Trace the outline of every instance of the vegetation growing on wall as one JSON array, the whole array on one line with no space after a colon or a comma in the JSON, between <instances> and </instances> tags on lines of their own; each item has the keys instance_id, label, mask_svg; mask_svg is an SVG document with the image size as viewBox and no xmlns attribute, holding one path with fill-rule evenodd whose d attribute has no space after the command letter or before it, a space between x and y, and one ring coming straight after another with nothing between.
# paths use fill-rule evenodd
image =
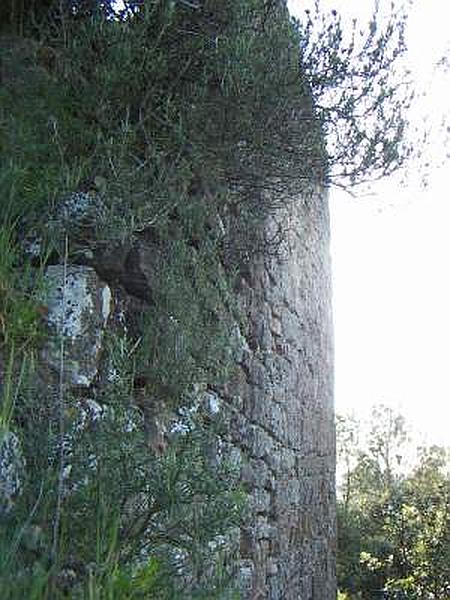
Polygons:
<instances>
[{"instance_id":1,"label":"vegetation growing on wall","mask_svg":"<svg viewBox=\"0 0 450 600\"><path fill-rule=\"evenodd\" d=\"M0 66L1 203L0 220L0 370L3 376L1 436L12 430L21 438L27 466L27 481L19 505L2 530L2 598L37 597L138 598L213 597L220 594L230 571L220 563L220 542L237 523L241 501L234 470L226 463L211 463L209 449L216 438L208 419L199 414L183 436L174 436L164 453L148 447L133 397L137 379L149 396L175 408L191 404L195 387L219 382L229 373L232 329L237 317L232 290L233 276L255 252L275 252L283 236L267 241L262 224L288 202L339 175L348 183L398 168L410 151L401 145L405 119L394 100L396 89L387 79L393 60L402 51L402 21L395 21L379 34L372 28L364 49L369 62L343 44L339 21L333 17L331 25L316 19L293 24L275 1L243 0L191 2L158 0L126 3L123 12L115 12L110 2L40 2L12 0L1 7ZM80 261L80 243L95 254L132 245L143 236L153 244L155 265L153 288L140 296L142 310L128 332L114 339L109 356L118 358L116 380L96 391L109 409L89 430L76 430L76 413L63 413L64 431L78 431L73 442L73 486L63 503L58 492L62 469L54 455L63 442L53 399L33 385L37 352L45 334L45 307L39 301L40 274L49 262ZM81 191L94 198L98 209L88 227L79 232L56 220L56 228L47 226L68 194ZM41 239L42 247L37 257L28 258L23 248L29 232ZM365 112L375 106L381 109L369 128L363 129ZM333 132L339 152L327 151L323 136ZM129 497L138 499L132 522L127 521ZM314 32L314 23L327 33L319 39ZM135 415L137 426L128 427L129 414ZM13 562L21 577L9 577ZM360 84L348 87L362 72ZM190 576L179 564L190 564Z\"/></svg>"}]
</instances>

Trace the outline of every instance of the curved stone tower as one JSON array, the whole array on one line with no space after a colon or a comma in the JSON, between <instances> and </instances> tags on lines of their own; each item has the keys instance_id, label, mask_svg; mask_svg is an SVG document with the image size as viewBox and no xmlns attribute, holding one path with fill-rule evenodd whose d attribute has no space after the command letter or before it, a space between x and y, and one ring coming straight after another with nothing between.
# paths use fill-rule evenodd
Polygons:
<instances>
[{"instance_id":1,"label":"curved stone tower","mask_svg":"<svg viewBox=\"0 0 450 600\"><path fill-rule=\"evenodd\" d=\"M233 454L239 457L242 481L249 498L249 514L240 533L240 578L243 600L334 600L336 595L335 570L335 447L333 397L333 355L328 201L326 192L319 188L283 204L266 224L266 239L276 238L281 227L284 240L279 252L258 254L244 265L238 283L238 300L248 323L240 332L240 346L232 379L216 390L225 408ZM75 414L89 426L109 411L104 388L120 379L108 354L107 341L110 334L132 341L133 352L140 342L133 337L137 313L152 303L152 293L158 284L155 265L164 253L164 241L150 228L133 237L133 242L108 246L95 239L98 223L103 221L101 195L91 190L76 192L60 203L53 227L73 242L73 252L53 256L43 275L47 297L41 307L49 334L39 355L39 392L53 408L53 397L58 398L55 414L64 421L64 390ZM164 404L134 369L125 370L126 393L117 385L125 406L141 409L147 444L155 457L165 453L172 414ZM18 493L24 464L17 437L12 433L0 439L0 513L9 512ZM24 254L30 254L32 264L45 263L39 238L24 241ZM272 147L269 162L275 172L282 159ZM308 118L297 121L312 124L310 99L304 99ZM0 354L0 385L5 376ZM301 167L308 172L308 155ZM304 141L302 129L294 139ZM270 177L263 162L260 172ZM285 172L291 167L284 162Z\"/></svg>"},{"instance_id":2,"label":"curved stone tower","mask_svg":"<svg viewBox=\"0 0 450 600\"><path fill-rule=\"evenodd\" d=\"M251 499L251 508L247 526L241 533L241 572L243 596L250 599L291 600L330 600L336 597L335 572L335 445L333 402L333 348L329 243L329 219L327 193L317 190L315 194L292 203L284 215L284 226L288 233L285 251L277 257L256 260L241 281L241 296L243 307L249 319L249 331L235 380L225 389L232 414L231 425L234 444L240 449L242 458L242 477Z\"/></svg>"}]
</instances>

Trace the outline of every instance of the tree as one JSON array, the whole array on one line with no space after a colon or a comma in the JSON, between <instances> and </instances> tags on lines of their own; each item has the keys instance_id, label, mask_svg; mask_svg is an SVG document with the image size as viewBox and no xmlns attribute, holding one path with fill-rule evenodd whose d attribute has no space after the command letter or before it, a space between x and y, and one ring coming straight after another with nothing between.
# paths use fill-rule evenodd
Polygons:
<instances>
[{"instance_id":1,"label":"tree","mask_svg":"<svg viewBox=\"0 0 450 600\"><path fill-rule=\"evenodd\" d=\"M377 3L366 31L360 31L356 19L350 31L346 31L339 13L334 10L328 15L322 11L317 0L314 11L307 11L306 20L298 23L301 39L301 61L305 83L310 91L316 116L320 121L327 140L327 152L329 164L329 182L347 188L372 180L388 176L404 166L413 155L414 145L409 117L409 110L414 97L414 91L407 69L401 67L401 57L406 51L404 36L407 19L407 12L403 4L392 2L390 14L382 16Z\"/></svg>"},{"instance_id":2,"label":"tree","mask_svg":"<svg viewBox=\"0 0 450 600\"><path fill-rule=\"evenodd\" d=\"M348 428L357 444L352 451L354 459L349 471L347 460L345 476L341 481L338 505L338 577L340 588L355 597L374 598L382 589L389 599L403 597L413 600L424 600L430 598L447 598L450 588L450 499L449 454L446 449L434 446L419 449L412 470L405 467L405 459L412 454L412 448L407 443L407 430L404 417L381 405L373 410L369 427L353 419L340 418L338 430L338 458L347 452L341 448L348 446ZM367 431L367 440L362 442Z\"/></svg>"},{"instance_id":3,"label":"tree","mask_svg":"<svg viewBox=\"0 0 450 600\"><path fill-rule=\"evenodd\" d=\"M5 0L0 7L0 31L5 30L14 33L22 35L30 30L36 30L44 19L53 13L63 12L67 15L80 16L90 16L97 11L103 16L110 17L114 12L114 6L115 2L112 0L60 0L58 3L53 0Z\"/></svg>"},{"instance_id":4,"label":"tree","mask_svg":"<svg viewBox=\"0 0 450 600\"><path fill-rule=\"evenodd\" d=\"M413 471L403 480L397 502L398 509L389 516L389 531L396 540L401 556L401 563L397 573L393 574L387 585L388 589L397 589L414 594L413 598L447 598L450 593L450 480L448 472L449 462L449 454L444 448L433 446L420 449L418 462Z\"/></svg>"}]
</instances>

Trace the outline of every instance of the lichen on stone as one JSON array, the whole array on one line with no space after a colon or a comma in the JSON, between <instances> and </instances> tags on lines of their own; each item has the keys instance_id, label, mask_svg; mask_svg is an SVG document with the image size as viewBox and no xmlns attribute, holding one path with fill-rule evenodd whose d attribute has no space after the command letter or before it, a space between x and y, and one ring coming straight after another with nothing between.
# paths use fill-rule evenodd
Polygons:
<instances>
[{"instance_id":1,"label":"lichen on stone","mask_svg":"<svg viewBox=\"0 0 450 600\"><path fill-rule=\"evenodd\" d=\"M4 516L11 512L16 500L20 495L22 491L25 467L25 463L21 447L20 441L17 435L7 429L0 427L0 517Z\"/></svg>"},{"instance_id":2,"label":"lichen on stone","mask_svg":"<svg viewBox=\"0 0 450 600\"><path fill-rule=\"evenodd\" d=\"M94 269L84 266L74 266L54 265L48 267L45 273L46 293L44 300L48 310L47 320L51 334L42 352L43 359L50 367L59 372L62 365L66 381L74 386L89 387L98 373L99 362L104 336L104 332L111 310L112 295L108 286L100 281Z\"/></svg>"}]
</instances>

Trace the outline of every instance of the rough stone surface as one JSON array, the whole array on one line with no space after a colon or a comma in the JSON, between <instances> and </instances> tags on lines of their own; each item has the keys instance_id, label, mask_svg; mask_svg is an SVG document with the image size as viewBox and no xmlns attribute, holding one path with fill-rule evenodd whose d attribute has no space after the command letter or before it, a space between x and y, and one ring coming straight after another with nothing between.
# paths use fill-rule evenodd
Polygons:
<instances>
[{"instance_id":1,"label":"rough stone surface","mask_svg":"<svg viewBox=\"0 0 450 600\"><path fill-rule=\"evenodd\" d=\"M70 194L59 203L55 218L53 225L66 231L71 238L81 235L87 236L88 239L95 236L95 232L106 220L106 209L101 198L98 194L91 192L84 192L78 191Z\"/></svg>"},{"instance_id":2,"label":"rough stone surface","mask_svg":"<svg viewBox=\"0 0 450 600\"><path fill-rule=\"evenodd\" d=\"M90 264L103 279L116 285L120 285L131 297L138 298L148 303L152 303L157 277L157 264L161 259L162 250L157 244L148 242L146 239L135 240L133 244L125 243L107 247L100 247L95 250Z\"/></svg>"},{"instance_id":3,"label":"rough stone surface","mask_svg":"<svg viewBox=\"0 0 450 600\"><path fill-rule=\"evenodd\" d=\"M242 598L249 600L333 600L336 595L335 572L335 451L333 397L333 364L328 204L325 194L318 192L311 197L300 199L285 209L286 244L278 255L254 258L243 268L239 288L242 312L247 318L246 328L235 326L232 345L237 368L232 379L220 388L203 390L202 401L213 416L219 412L228 424L229 436L222 449L241 469L241 479L249 495L250 516L240 534L240 575ZM92 263L97 269L87 266L49 266L46 272L49 339L43 351L43 359L58 380L61 364L61 347L64 351L64 382L75 388L87 388L97 381L104 333L111 308L111 289L99 279L98 273L116 286L114 294L116 308L121 287L126 297L151 302L158 251L155 243L113 249ZM158 453L165 450L163 415L156 406L146 418L152 446ZM190 416L186 412L165 428L182 433ZM133 311L123 308L129 318ZM277 228L282 216L277 212ZM267 223L269 239L271 222Z\"/></svg>"},{"instance_id":4,"label":"rough stone surface","mask_svg":"<svg viewBox=\"0 0 450 600\"><path fill-rule=\"evenodd\" d=\"M329 243L329 222L327 198L319 192L313 197L297 202L286 213L286 228L289 232L285 251L275 258L262 258L250 265L241 281L242 307L250 322L238 357L239 367L235 377L223 390L221 400L228 408L232 441L242 457L242 479L250 495L251 517L241 535L241 574L243 597L248 599L293 600L330 600L335 598L335 449L333 399L333 362Z\"/></svg>"},{"instance_id":5,"label":"rough stone surface","mask_svg":"<svg viewBox=\"0 0 450 600\"><path fill-rule=\"evenodd\" d=\"M71 266L56 265L48 267L45 274L46 288L45 302L48 309L47 318L50 330L49 338L42 352L43 361L59 375L62 364L65 383L73 386L86 387L92 384L97 374L105 327L111 310L111 292L108 286L100 281L96 273L92 268L83 266Z\"/></svg>"},{"instance_id":6,"label":"rough stone surface","mask_svg":"<svg viewBox=\"0 0 450 600\"><path fill-rule=\"evenodd\" d=\"M16 499L20 495L22 488L24 472L24 460L19 439L13 432L0 428L0 517L9 513L13 507Z\"/></svg>"}]
</instances>

